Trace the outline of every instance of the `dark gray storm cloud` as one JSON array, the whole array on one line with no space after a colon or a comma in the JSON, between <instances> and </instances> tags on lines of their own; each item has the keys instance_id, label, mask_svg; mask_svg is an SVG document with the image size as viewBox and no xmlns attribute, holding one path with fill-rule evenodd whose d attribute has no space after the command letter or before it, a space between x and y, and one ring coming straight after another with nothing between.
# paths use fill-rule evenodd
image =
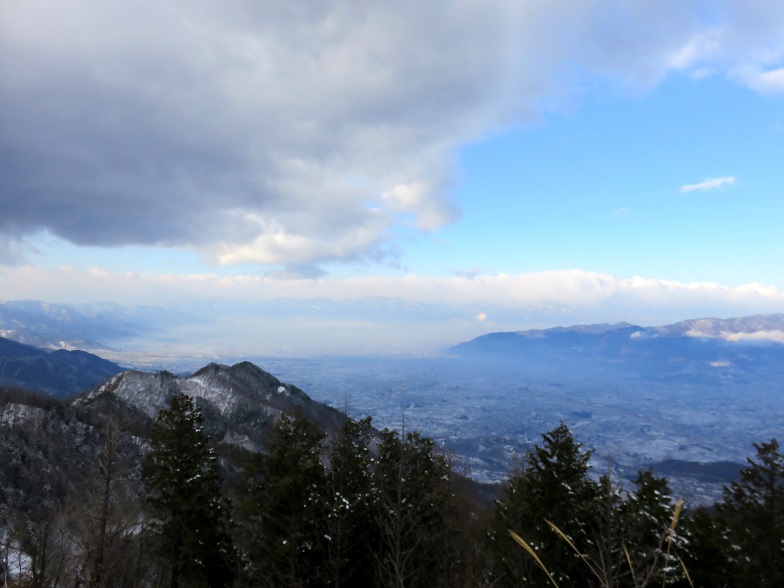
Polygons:
<instances>
[{"instance_id":1,"label":"dark gray storm cloud","mask_svg":"<svg viewBox=\"0 0 784 588\"><path fill-rule=\"evenodd\" d=\"M688 68L716 48L698 41L720 25L705 32L699 27L700 3L679 1L595 2L492 0L484 2L294 2L278 0L217 3L197 0L73 0L32 0L0 3L0 246L7 258L25 237L45 231L77 244L105 246L136 244L195 248L217 263L253 262L303 268L335 260L378 260L395 254L391 235L410 230L433 231L459 217L459 210L447 192L459 146L536 114L538 100L567 88L563 64L576 62L595 72L652 84L671 67ZM745 46L751 43L727 33L725 37Z\"/></svg>"}]
</instances>

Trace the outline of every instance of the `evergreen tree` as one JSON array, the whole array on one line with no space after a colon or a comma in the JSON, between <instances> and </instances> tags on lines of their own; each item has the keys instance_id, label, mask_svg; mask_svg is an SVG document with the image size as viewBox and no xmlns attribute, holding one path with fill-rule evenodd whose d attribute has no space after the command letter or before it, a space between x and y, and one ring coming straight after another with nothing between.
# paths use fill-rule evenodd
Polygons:
<instances>
[{"instance_id":1,"label":"evergreen tree","mask_svg":"<svg viewBox=\"0 0 784 588\"><path fill-rule=\"evenodd\" d=\"M684 525L689 542L689 548L682 558L694 586L703 587L715 587L719 588L729 586L733 578L739 578L737 551L733 546L728 529L722 517L718 516L706 507L699 507L685 519Z\"/></svg>"},{"instance_id":2,"label":"evergreen tree","mask_svg":"<svg viewBox=\"0 0 784 588\"><path fill-rule=\"evenodd\" d=\"M490 505L483 500L483 492L485 488L493 490L469 478L469 467L460 456L450 449L446 449L442 454L446 470L446 490L448 501L444 510L447 540L443 547L443 572L440 585L449 588L466 588L479 585L483 578L486 559L484 552L484 542Z\"/></svg>"},{"instance_id":3,"label":"evergreen tree","mask_svg":"<svg viewBox=\"0 0 784 588\"><path fill-rule=\"evenodd\" d=\"M626 585L630 583L619 581L630 576L629 567L624 548L628 540L627 533L627 525L623 515L626 497L621 487L613 483L609 472L599 479L597 490L597 499L594 503L594 511L589 517L591 525L588 531L590 538L587 544L583 546L587 557L596 571L601 586Z\"/></svg>"},{"instance_id":4,"label":"evergreen tree","mask_svg":"<svg viewBox=\"0 0 784 588\"><path fill-rule=\"evenodd\" d=\"M640 471L634 481L635 489L627 498L621 507L621 513L624 523L624 531L623 542L629 555L633 586L659 585L666 580L672 583L678 581L683 574L675 554L682 555L685 550L684 537L680 532L677 525L671 530L674 513L674 507L668 482L666 478L654 476L650 470Z\"/></svg>"},{"instance_id":5,"label":"evergreen tree","mask_svg":"<svg viewBox=\"0 0 784 588\"><path fill-rule=\"evenodd\" d=\"M596 502L599 494L597 484L588 479L590 451L583 451L565 424L561 423L558 427L542 435L544 443L528 451L522 463L520 472L510 477L504 489L503 497L497 504L489 536L491 554L493 559L492 580L496 585L507 587L530 586L550 586L550 580L537 568L532 558L510 539L508 532L513 531L520 535L536 552L560 585L588 585L593 576L572 548L550 528L546 520L552 521L578 548L584 548L590 541L591 518L597 511Z\"/></svg>"},{"instance_id":6,"label":"evergreen tree","mask_svg":"<svg viewBox=\"0 0 784 588\"><path fill-rule=\"evenodd\" d=\"M445 460L433 452L433 441L416 433L399 434L394 431L385 430L381 433L374 484L376 521L380 538L379 548L376 554L376 577L379 585L399 588L432 587L442 585L445 575L446 549L449 545L446 521L452 504L447 489L448 474Z\"/></svg>"},{"instance_id":7,"label":"evergreen tree","mask_svg":"<svg viewBox=\"0 0 784 588\"><path fill-rule=\"evenodd\" d=\"M633 493L626 493L612 483L608 473L596 482L588 479L590 451L582 451L563 422L559 427L543 435L544 445L535 447L527 453L519 472L510 478L498 503L489 532L489 550L492 560L489 583L501 586L549 586L553 581L560 585L579 585L608 587L677 584L684 579L677 557L684 551L685 537L675 529L681 505L672 505L667 479L655 477L650 471L638 472ZM507 539L509 530L514 531L535 553L552 578L542 571L534 557L518 544Z\"/></svg>"},{"instance_id":8,"label":"evergreen tree","mask_svg":"<svg viewBox=\"0 0 784 588\"><path fill-rule=\"evenodd\" d=\"M229 533L229 506L221 493L218 464L206 434L202 431L203 417L190 396L182 394L172 398L170 407L160 412L152 428L149 449L144 462L142 474L148 491L147 502L157 519L154 528L170 570L170 585L174 588L178 586L226 586L233 581L233 549Z\"/></svg>"},{"instance_id":9,"label":"evergreen tree","mask_svg":"<svg viewBox=\"0 0 784 588\"><path fill-rule=\"evenodd\" d=\"M719 506L719 511L730 530L730 536L741 552L739 574L734 583L738 586L773 587L784 586L784 459L776 439L766 443L754 444L757 453L756 460L749 458L747 467L742 470L740 480L732 482L724 491L724 500Z\"/></svg>"},{"instance_id":10,"label":"evergreen tree","mask_svg":"<svg viewBox=\"0 0 784 588\"><path fill-rule=\"evenodd\" d=\"M251 580L255 586L286 587L325 586L329 581L326 577L327 545L327 476L322 460L322 435L311 421L298 412L292 417L282 415L276 423L270 441L267 454L256 454L248 464L244 510L251 562Z\"/></svg>"},{"instance_id":11,"label":"evergreen tree","mask_svg":"<svg viewBox=\"0 0 784 588\"><path fill-rule=\"evenodd\" d=\"M331 443L330 465L328 475L327 549L330 574L330 584L335 588L343 586L368 586L372 585L373 557L377 542L374 521L371 469L373 460L370 454L370 446L372 430L370 417L357 421L348 419Z\"/></svg>"}]
</instances>

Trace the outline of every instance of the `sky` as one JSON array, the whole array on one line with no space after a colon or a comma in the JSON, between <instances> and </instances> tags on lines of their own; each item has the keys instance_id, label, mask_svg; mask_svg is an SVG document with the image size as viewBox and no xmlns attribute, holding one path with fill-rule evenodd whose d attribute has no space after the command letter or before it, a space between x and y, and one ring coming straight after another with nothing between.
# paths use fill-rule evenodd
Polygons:
<instances>
[{"instance_id":1,"label":"sky","mask_svg":"<svg viewBox=\"0 0 784 588\"><path fill-rule=\"evenodd\" d=\"M779 0L731 1L661 0L305 1L99 0L0 0L0 300L168 306L210 319L171 340L210 341L211 348L277 354L346 353L425 353L492 331L618 321L654 326L691 318L784 312L784 4Z\"/></svg>"}]
</instances>

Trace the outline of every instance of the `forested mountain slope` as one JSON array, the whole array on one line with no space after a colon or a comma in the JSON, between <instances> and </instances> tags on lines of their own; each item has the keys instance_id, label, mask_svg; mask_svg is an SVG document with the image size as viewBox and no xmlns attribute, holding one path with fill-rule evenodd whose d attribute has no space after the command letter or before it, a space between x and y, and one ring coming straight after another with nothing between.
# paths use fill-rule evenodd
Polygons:
<instances>
[{"instance_id":1,"label":"forested mountain slope","mask_svg":"<svg viewBox=\"0 0 784 588\"><path fill-rule=\"evenodd\" d=\"M153 420L160 410L168 405L175 395L184 394L193 397L204 416L206 430L217 443L239 446L254 451L262 450L265 436L281 414L292 414L296 409L315 422L321 430L331 434L347 419L339 411L314 401L296 386L284 383L250 362L242 362L230 367L211 363L190 376L181 378L165 371L152 374L132 370L117 374L95 389L73 401L75 407L86 408L111 402L121 404Z\"/></svg>"},{"instance_id":2,"label":"forested mountain slope","mask_svg":"<svg viewBox=\"0 0 784 588\"><path fill-rule=\"evenodd\" d=\"M65 398L88 390L100 384L123 369L120 365L83 351L59 349L54 351L42 349L0 337L0 385L23 388L45 393L58 398Z\"/></svg>"}]
</instances>

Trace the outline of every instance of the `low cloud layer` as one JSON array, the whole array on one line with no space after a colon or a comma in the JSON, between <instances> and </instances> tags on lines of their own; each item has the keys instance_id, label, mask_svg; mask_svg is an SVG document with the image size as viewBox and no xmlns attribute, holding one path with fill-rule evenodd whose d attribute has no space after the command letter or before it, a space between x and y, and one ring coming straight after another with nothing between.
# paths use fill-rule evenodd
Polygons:
<instances>
[{"instance_id":1,"label":"low cloud layer","mask_svg":"<svg viewBox=\"0 0 784 588\"><path fill-rule=\"evenodd\" d=\"M784 344L784 331L778 330L772 331L757 331L749 333L727 333L722 338L731 341L756 342L772 342Z\"/></svg>"},{"instance_id":2,"label":"low cloud layer","mask_svg":"<svg viewBox=\"0 0 784 588\"><path fill-rule=\"evenodd\" d=\"M0 267L0 300L36 299L62 303L89 303L110 300L119 304L167 306L205 318L204 326L184 334L178 346L196 339L224 354L228 348L236 353L323 353L430 352L485 333L588 323L612 323L625 321L644 326L657 326L699 317L728 317L779 312L784 305L784 293L772 286L749 284L733 287L712 283L684 283L638 277L628 278L577 270L508 275L503 274L437 278L409 275L404 277L324 278L315 280L279 279L258 276L172 275L146 275L112 272L96 269L85 272L67 268L52 270L24 267ZM177 335L166 331L164 339L175 342ZM284 340L290 351L275 346Z\"/></svg>"},{"instance_id":3,"label":"low cloud layer","mask_svg":"<svg viewBox=\"0 0 784 588\"><path fill-rule=\"evenodd\" d=\"M761 92L782 92L784 4L776 0L748 3L659 0L640 1L492 0L485 2L292 2L281 0L217 3L204 0L32 1L3 3L0 25L0 234L1 262L17 256L27 237L44 231L77 244L107 246L138 244L195 249L217 264L256 263L283 267L291 273L316 275L321 264L334 261L396 263L395 240L412 231L432 232L460 217L460 206L449 196L459 147L502 128L537 118L541 99L571 94L575 81L586 72L643 88L655 84L668 71L717 72Z\"/></svg>"}]
</instances>

